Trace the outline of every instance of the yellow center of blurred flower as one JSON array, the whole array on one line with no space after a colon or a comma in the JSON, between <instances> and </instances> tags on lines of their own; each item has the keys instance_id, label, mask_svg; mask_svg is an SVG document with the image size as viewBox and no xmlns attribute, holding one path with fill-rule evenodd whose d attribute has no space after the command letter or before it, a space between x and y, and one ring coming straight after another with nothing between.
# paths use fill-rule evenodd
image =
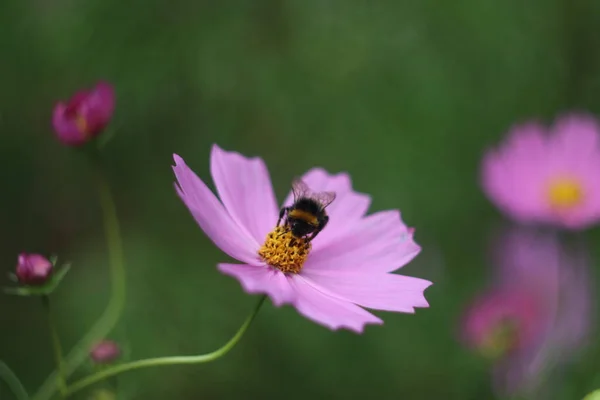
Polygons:
<instances>
[{"instance_id":1,"label":"yellow center of blurred flower","mask_svg":"<svg viewBox=\"0 0 600 400\"><path fill-rule=\"evenodd\" d=\"M75 124L80 132L86 136L87 136L88 132L88 125L86 120L82 115L78 114L77 114L74 119Z\"/></svg>"},{"instance_id":2,"label":"yellow center of blurred flower","mask_svg":"<svg viewBox=\"0 0 600 400\"><path fill-rule=\"evenodd\" d=\"M497 324L485 337L483 341L480 343L479 350L484 357L493 360L500 358L513 349L517 342L517 328L516 324L510 321L502 321Z\"/></svg>"},{"instance_id":3,"label":"yellow center of blurred flower","mask_svg":"<svg viewBox=\"0 0 600 400\"><path fill-rule=\"evenodd\" d=\"M266 263L279 270L285 273L296 273L300 272L305 261L311 249L311 244L303 238L298 238L293 235L287 226L278 226L268 234L264 244L259 250L258 253Z\"/></svg>"},{"instance_id":4,"label":"yellow center of blurred flower","mask_svg":"<svg viewBox=\"0 0 600 400\"><path fill-rule=\"evenodd\" d=\"M567 178L560 178L551 181L548 190L548 199L551 206L556 209L564 209L571 208L581 203L583 199L583 191L579 182L573 179Z\"/></svg>"}]
</instances>

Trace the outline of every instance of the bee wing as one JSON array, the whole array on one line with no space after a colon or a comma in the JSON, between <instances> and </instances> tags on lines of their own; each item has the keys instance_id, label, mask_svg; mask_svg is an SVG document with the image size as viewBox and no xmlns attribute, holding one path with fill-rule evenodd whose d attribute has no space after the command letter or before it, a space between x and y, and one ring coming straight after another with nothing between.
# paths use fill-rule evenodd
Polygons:
<instances>
[{"instance_id":1,"label":"bee wing","mask_svg":"<svg viewBox=\"0 0 600 400\"><path fill-rule=\"evenodd\" d=\"M309 196L311 192L309 188L306 183L299 178L295 178L292 183L292 193L293 191L294 202L303 197L307 197Z\"/></svg>"},{"instance_id":2,"label":"bee wing","mask_svg":"<svg viewBox=\"0 0 600 400\"><path fill-rule=\"evenodd\" d=\"M323 209L327 207L329 205L334 201L336 197L336 193L334 192L317 192L319 193L315 193L310 197L319 202L319 203Z\"/></svg>"}]
</instances>

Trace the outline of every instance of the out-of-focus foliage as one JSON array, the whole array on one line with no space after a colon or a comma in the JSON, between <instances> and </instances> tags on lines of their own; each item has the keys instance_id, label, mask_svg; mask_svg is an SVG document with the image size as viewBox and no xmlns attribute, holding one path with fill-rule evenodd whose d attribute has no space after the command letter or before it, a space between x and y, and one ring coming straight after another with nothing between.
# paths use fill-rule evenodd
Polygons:
<instances>
[{"instance_id":1,"label":"out-of-focus foliage","mask_svg":"<svg viewBox=\"0 0 600 400\"><path fill-rule=\"evenodd\" d=\"M489 265L486 250L490 230L502 218L479 190L478 169L482 150L497 140L513 122L533 116L548 118L569 107L600 111L600 3L590 0L474 1L297 1L87 0L5 0L0 3L0 175L3 191L0 222L2 271L12 271L19 251L52 253L72 262L72 269L54 298L64 344L68 349L99 314L108 298L107 265L99 208L87 161L70 149L62 148L52 136L50 120L54 102L102 78L116 86L115 138L104 148L125 234L129 293L123 322L112 337L123 344L128 358L210 351L223 343L237 328L256 300L243 292L237 282L216 272L215 263L227 259L202 233L174 193L171 168L173 151L181 155L207 181L210 144L265 158L281 200L293 177L316 165L351 173L356 189L373 195L373 210L400 208L408 225L415 226L423 252L402 272L435 281L426 294L432 307L411 315L383 313L384 327L369 327L363 335L330 331L299 316L292 308L266 306L240 345L224 359L209 365L171 367L133 372L119 377L120 399L272 398L490 399L488 366L458 344L456 330L463 308L486 281ZM40 305L35 299L0 298L0 357L13 367L28 387L34 389L54 366ZM557 400L580 398L600 385L597 363L600 348L593 346L552 381ZM597 230L591 230L588 244L599 240Z\"/></svg>"},{"instance_id":2,"label":"out-of-focus foliage","mask_svg":"<svg viewBox=\"0 0 600 400\"><path fill-rule=\"evenodd\" d=\"M591 393L582 400L595 400L600 399L600 390L598 390Z\"/></svg>"}]
</instances>

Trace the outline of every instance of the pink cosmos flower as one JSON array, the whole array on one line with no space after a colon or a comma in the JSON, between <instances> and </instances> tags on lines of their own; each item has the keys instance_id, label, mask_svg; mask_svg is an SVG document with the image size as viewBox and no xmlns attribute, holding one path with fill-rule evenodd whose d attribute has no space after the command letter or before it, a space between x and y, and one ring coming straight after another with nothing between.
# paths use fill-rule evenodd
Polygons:
<instances>
[{"instance_id":1,"label":"pink cosmos flower","mask_svg":"<svg viewBox=\"0 0 600 400\"><path fill-rule=\"evenodd\" d=\"M101 133L110 121L114 110L115 100L114 88L108 82L100 82L91 90L81 91L76 93L67 103L59 102L54 108L52 122L57 137L63 144L71 146L79 146L84 144Z\"/></svg>"},{"instance_id":2,"label":"pink cosmos flower","mask_svg":"<svg viewBox=\"0 0 600 400\"><path fill-rule=\"evenodd\" d=\"M53 270L53 264L44 256L37 254L20 253L18 257L18 263L16 269L16 275L20 283L27 285L42 285L49 277Z\"/></svg>"},{"instance_id":3,"label":"pink cosmos flower","mask_svg":"<svg viewBox=\"0 0 600 400\"><path fill-rule=\"evenodd\" d=\"M276 228L279 211L267 169L261 158L247 158L235 152L226 152L214 144L209 165L219 198L215 196L178 155L174 155L177 192L201 228L218 247L242 264L222 263L217 266L221 272L236 278L248 293L266 293L276 306L291 304L304 316L333 330L344 328L360 333L366 324L383 324L382 320L361 307L390 311L413 313L415 307L428 307L423 292L432 283L425 280L390 273L407 263L419 253L420 247L413 241L412 234L402 222L398 211L386 211L366 215L370 202L370 196L353 191L349 176L344 173L333 175L318 167L309 171L301 178L313 192L334 191L337 197L326 209L330 219L323 231L311 242L293 237L283 226ZM286 207L293 203L291 192L283 203Z\"/></svg>"},{"instance_id":4,"label":"pink cosmos flower","mask_svg":"<svg viewBox=\"0 0 600 400\"><path fill-rule=\"evenodd\" d=\"M523 290L516 290L512 288L506 288L501 290L497 290L486 293L475 300L473 305L467 313L468 317L465 322L465 336L467 344L480 352L484 356L493 359L514 351L526 348L535 342L542 328L540 321L541 315L536 297L530 293Z\"/></svg>"},{"instance_id":5,"label":"pink cosmos flower","mask_svg":"<svg viewBox=\"0 0 600 400\"><path fill-rule=\"evenodd\" d=\"M558 118L554 125L548 129L537 123L531 122L515 126L511 131L507 140L497 149L489 151L483 160L482 179L483 188L488 197L506 214L520 222L551 224L570 229L581 229L600 221L600 180L597 176L600 172L600 128L593 117L585 114L570 114Z\"/></svg>"},{"instance_id":6,"label":"pink cosmos flower","mask_svg":"<svg viewBox=\"0 0 600 400\"><path fill-rule=\"evenodd\" d=\"M494 361L494 378L496 390L502 395L527 392L530 399L533 391L540 390L540 383L546 373L558 363L567 361L581 344L589 333L591 310L591 303L586 264L582 250L568 251L561 247L556 237L524 230L514 230L501 237L497 245L497 268L493 287L487 292L478 297L467 311L463 323L463 335L466 344Z\"/></svg>"}]
</instances>

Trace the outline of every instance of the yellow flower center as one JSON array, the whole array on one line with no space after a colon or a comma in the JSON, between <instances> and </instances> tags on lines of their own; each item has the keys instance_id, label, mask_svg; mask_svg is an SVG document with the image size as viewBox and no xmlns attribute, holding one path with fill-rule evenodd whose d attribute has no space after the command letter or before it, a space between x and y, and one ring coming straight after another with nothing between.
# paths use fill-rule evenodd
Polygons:
<instances>
[{"instance_id":1,"label":"yellow flower center","mask_svg":"<svg viewBox=\"0 0 600 400\"><path fill-rule=\"evenodd\" d=\"M76 125L78 130L86 137L87 137L88 133L88 125L86 120L81 114L77 114L74 119L75 125Z\"/></svg>"},{"instance_id":2,"label":"yellow flower center","mask_svg":"<svg viewBox=\"0 0 600 400\"><path fill-rule=\"evenodd\" d=\"M513 349L517 342L517 327L515 323L510 321L502 321L497 324L486 336L480 345L479 349L482 355L487 358L493 360L501 357Z\"/></svg>"},{"instance_id":3,"label":"yellow flower center","mask_svg":"<svg viewBox=\"0 0 600 400\"><path fill-rule=\"evenodd\" d=\"M552 208L561 209L561 210L571 208L581 203L583 199L583 191L579 182L570 178L560 178L552 181L551 182L548 189L548 200Z\"/></svg>"},{"instance_id":4,"label":"yellow flower center","mask_svg":"<svg viewBox=\"0 0 600 400\"><path fill-rule=\"evenodd\" d=\"M275 268L285 273L299 273L311 249L311 244L306 239L295 237L287 226L278 226L268 234L264 244L259 250L258 253L265 262Z\"/></svg>"}]
</instances>

